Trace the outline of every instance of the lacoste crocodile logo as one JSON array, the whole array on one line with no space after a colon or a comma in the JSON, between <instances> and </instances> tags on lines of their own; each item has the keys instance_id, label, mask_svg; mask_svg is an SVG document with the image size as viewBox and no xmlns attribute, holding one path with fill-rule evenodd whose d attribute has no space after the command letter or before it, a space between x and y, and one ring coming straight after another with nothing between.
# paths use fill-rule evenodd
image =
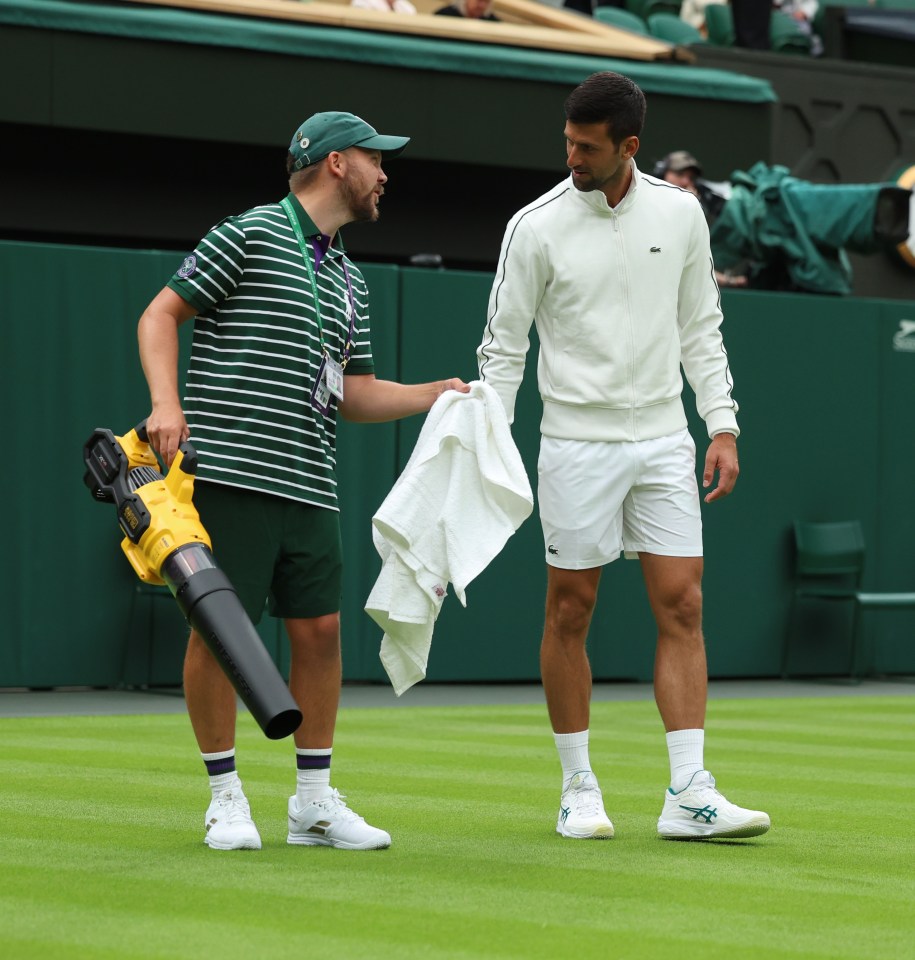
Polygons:
<instances>
[{"instance_id":1,"label":"lacoste crocodile logo","mask_svg":"<svg viewBox=\"0 0 915 960\"><path fill-rule=\"evenodd\" d=\"M650 252L653 253L660 253L662 248L658 246L654 246L650 248Z\"/></svg>"},{"instance_id":2,"label":"lacoste crocodile logo","mask_svg":"<svg viewBox=\"0 0 915 960\"><path fill-rule=\"evenodd\" d=\"M554 545L550 544L547 549L551 555L559 555L559 550Z\"/></svg>"}]
</instances>

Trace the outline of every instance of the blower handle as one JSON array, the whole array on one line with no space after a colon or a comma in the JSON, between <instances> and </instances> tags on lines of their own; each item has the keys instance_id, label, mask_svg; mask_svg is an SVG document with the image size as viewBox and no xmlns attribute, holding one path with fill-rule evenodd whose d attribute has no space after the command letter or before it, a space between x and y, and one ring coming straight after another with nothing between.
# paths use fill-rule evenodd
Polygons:
<instances>
[{"instance_id":1,"label":"blower handle","mask_svg":"<svg viewBox=\"0 0 915 960\"><path fill-rule=\"evenodd\" d=\"M160 470L167 476L174 468L176 475L183 474L192 476L196 474L199 461L194 446L187 440L183 440L179 445L177 454L167 471L163 465ZM145 445L158 462L160 459L150 445L147 424L148 418L144 418L133 428L133 432L141 444Z\"/></svg>"}]
</instances>

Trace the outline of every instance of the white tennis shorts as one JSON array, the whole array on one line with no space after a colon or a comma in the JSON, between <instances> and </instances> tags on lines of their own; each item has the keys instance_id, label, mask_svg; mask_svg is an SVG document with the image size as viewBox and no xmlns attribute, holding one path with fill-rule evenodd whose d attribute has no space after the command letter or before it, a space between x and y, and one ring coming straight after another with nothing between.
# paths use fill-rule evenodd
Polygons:
<instances>
[{"instance_id":1,"label":"white tennis shorts","mask_svg":"<svg viewBox=\"0 0 915 960\"><path fill-rule=\"evenodd\" d=\"M548 565L565 569L586 569L603 565L618 558L621 552L631 559L641 552L676 557L702 557L702 529L696 468L696 446L687 429L675 434L647 441L627 442L576 441L542 437L538 466L538 497Z\"/></svg>"}]
</instances>

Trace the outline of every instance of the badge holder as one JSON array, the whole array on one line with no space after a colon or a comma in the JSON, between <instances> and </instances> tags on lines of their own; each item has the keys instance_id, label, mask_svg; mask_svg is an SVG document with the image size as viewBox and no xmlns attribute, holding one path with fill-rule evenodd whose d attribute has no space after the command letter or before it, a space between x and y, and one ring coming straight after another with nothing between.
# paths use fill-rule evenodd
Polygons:
<instances>
[{"instance_id":1,"label":"badge holder","mask_svg":"<svg viewBox=\"0 0 915 960\"><path fill-rule=\"evenodd\" d=\"M325 356L321 362L315 384L311 392L310 401L313 407L324 416L328 415L330 409L332 393L327 384L325 375L327 360Z\"/></svg>"},{"instance_id":2,"label":"badge holder","mask_svg":"<svg viewBox=\"0 0 915 960\"><path fill-rule=\"evenodd\" d=\"M310 401L313 407L325 416L329 413L331 402L331 397L335 397L339 401L343 401L343 366L325 354L319 367L315 385L311 393Z\"/></svg>"}]
</instances>

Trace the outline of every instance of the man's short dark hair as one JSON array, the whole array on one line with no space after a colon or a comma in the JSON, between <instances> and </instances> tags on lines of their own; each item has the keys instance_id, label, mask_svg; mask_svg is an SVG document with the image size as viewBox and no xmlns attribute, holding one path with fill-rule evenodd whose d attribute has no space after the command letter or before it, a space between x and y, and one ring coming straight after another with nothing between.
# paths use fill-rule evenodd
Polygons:
<instances>
[{"instance_id":1,"label":"man's short dark hair","mask_svg":"<svg viewBox=\"0 0 915 960\"><path fill-rule=\"evenodd\" d=\"M647 106L644 95L640 88L629 78L615 72L599 72L592 75L574 89L565 102L565 114L568 121L577 124L607 123L609 137L617 144L632 136L640 136L644 124Z\"/></svg>"},{"instance_id":2,"label":"man's short dark hair","mask_svg":"<svg viewBox=\"0 0 915 960\"><path fill-rule=\"evenodd\" d=\"M294 168L295 158L291 152L287 152L285 165L290 187L293 192L301 187L310 180L320 166L320 164L314 164L299 170Z\"/></svg>"}]
</instances>

